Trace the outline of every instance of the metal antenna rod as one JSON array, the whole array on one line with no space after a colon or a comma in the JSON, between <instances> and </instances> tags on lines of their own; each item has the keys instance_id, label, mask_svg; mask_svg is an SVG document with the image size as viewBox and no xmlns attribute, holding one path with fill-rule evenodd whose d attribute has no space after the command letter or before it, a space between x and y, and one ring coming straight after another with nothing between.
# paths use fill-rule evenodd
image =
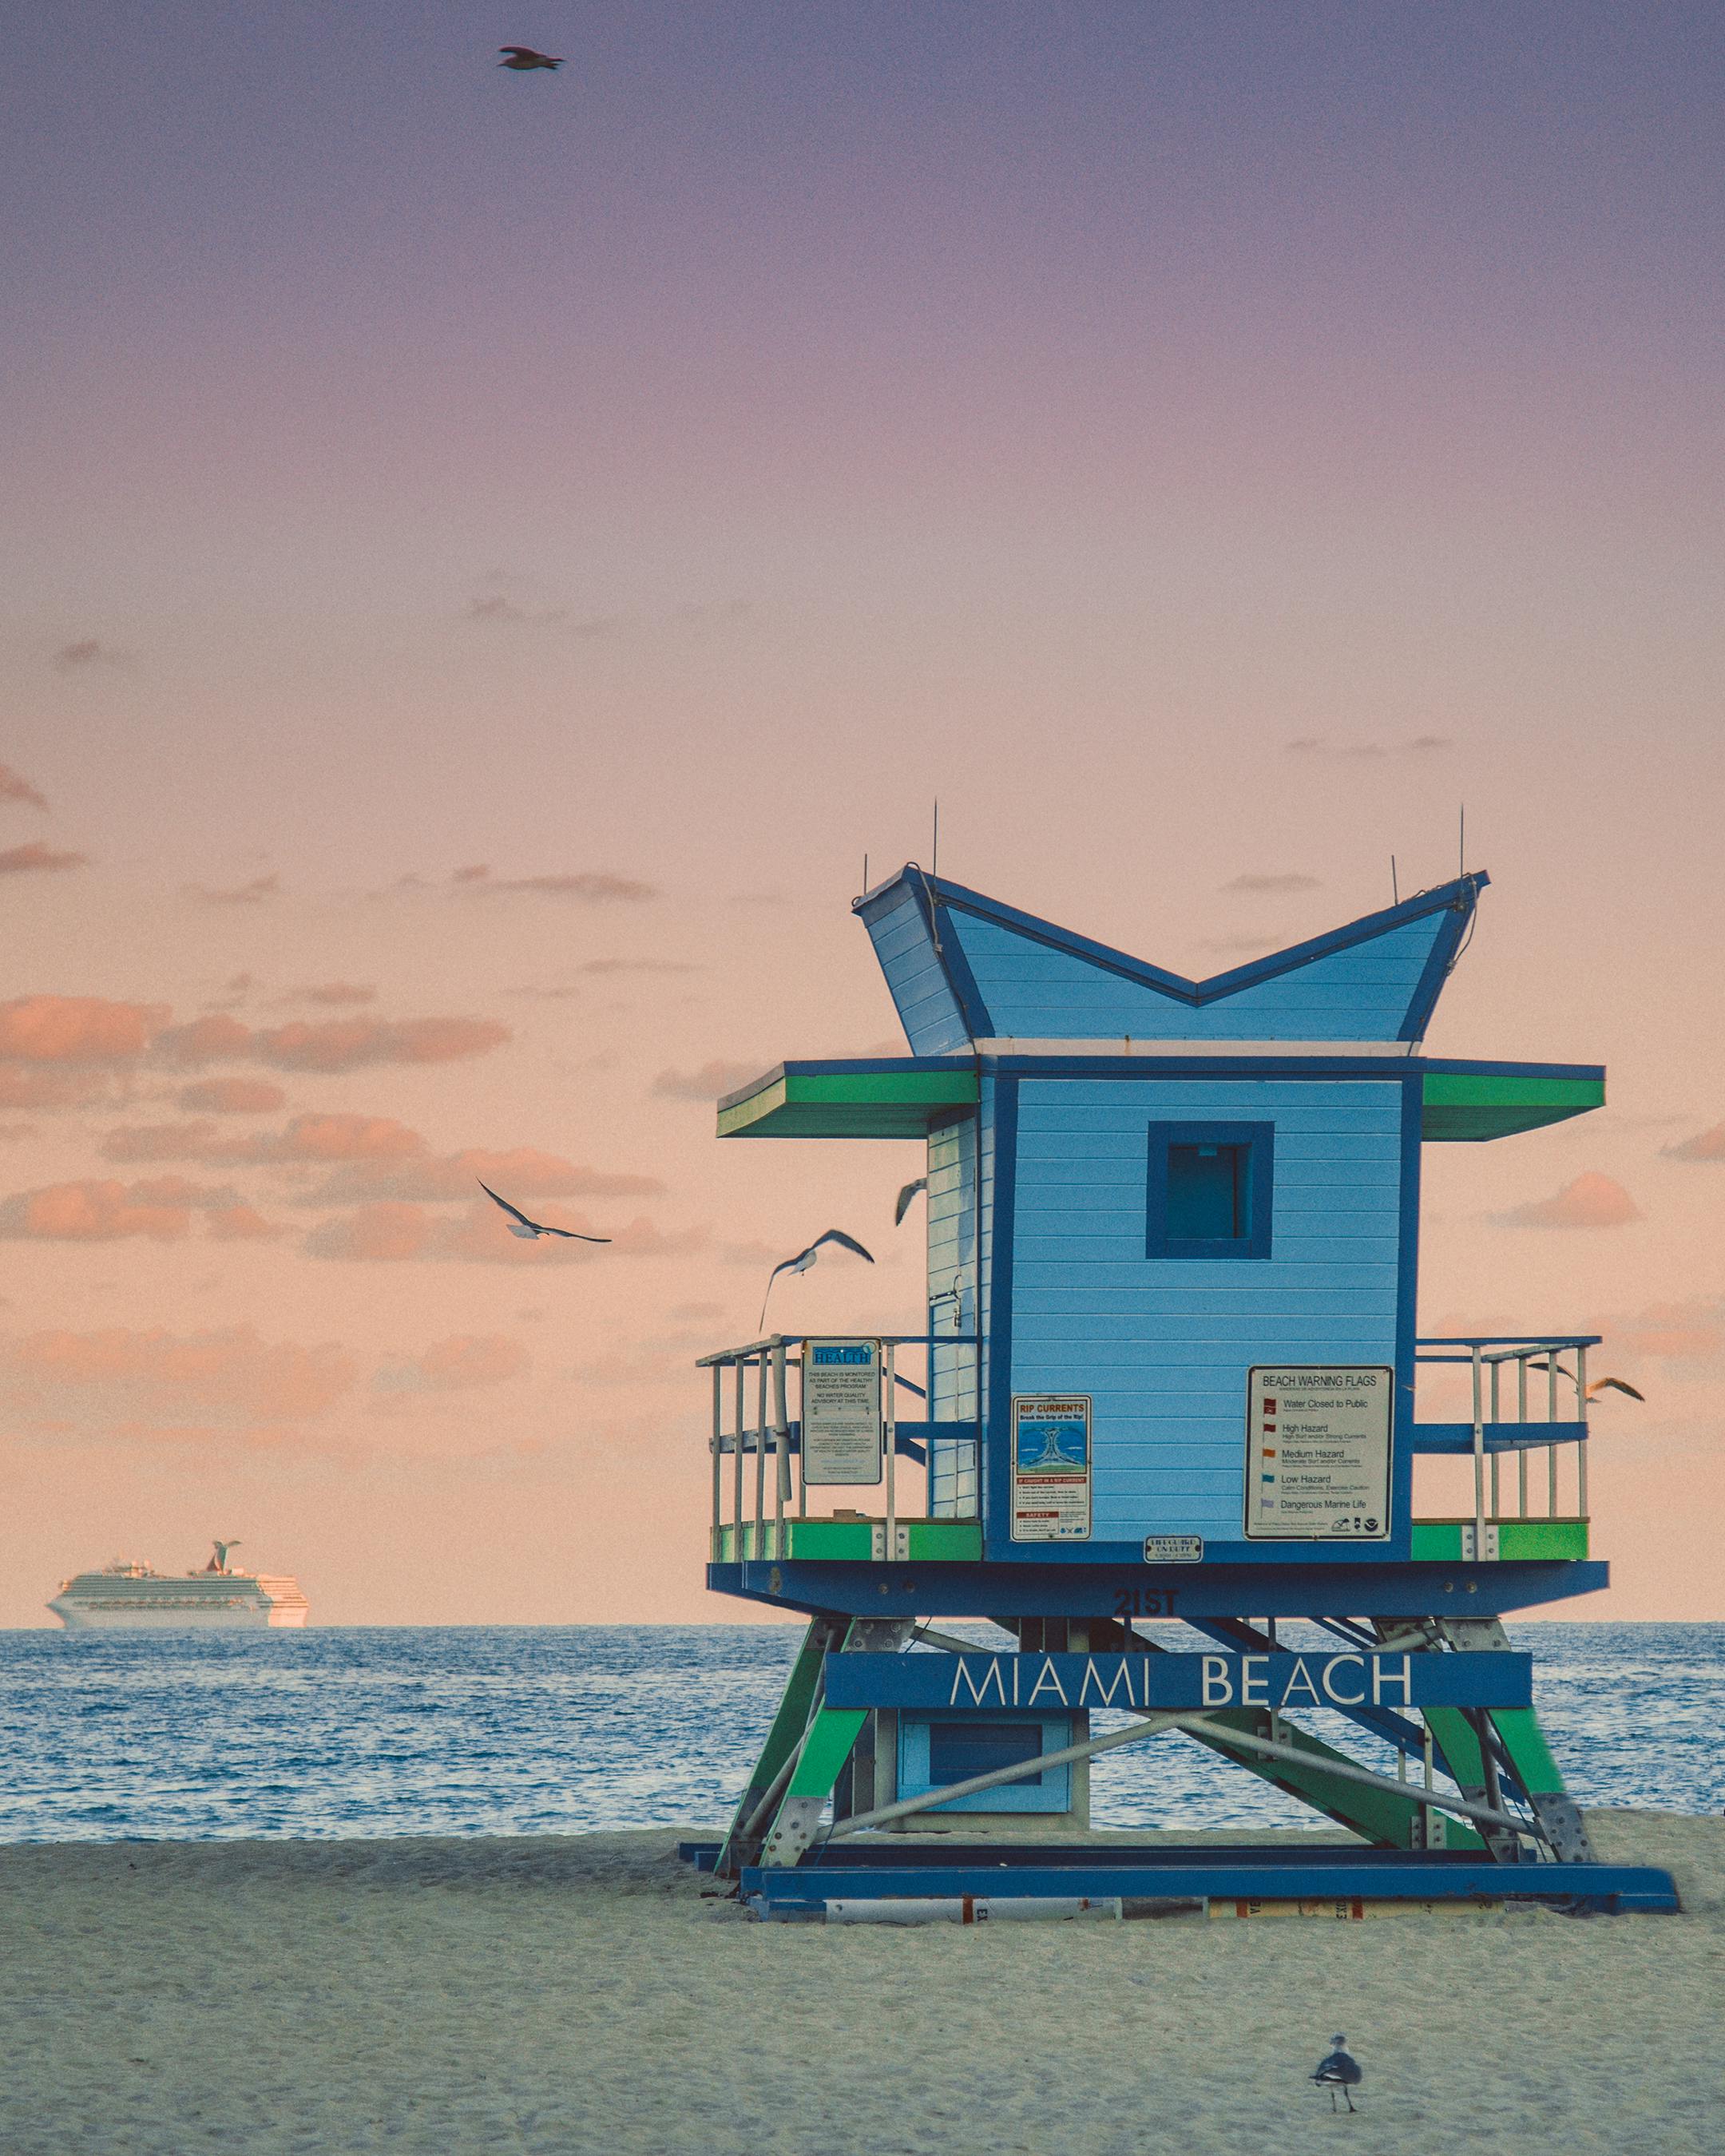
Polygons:
<instances>
[{"instance_id":1,"label":"metal antenna rod","mask_svg":"<svg viewBox=\"0 0 1725 2156\"><path fill-rule=\"evenodd\" d=\"M1399 891L1397 875L1396 857L1392 854L1390 860L1392 880L1393 904L1399 904Z\"/></svg>"},{"instance_id":2,"label":"metal antenna rod","mask_svg":"<svg viewBox=\"0 0 1725 2156\"><path fill-rule=\"evenodd\" d=\"M1459 873L1464 878L1466 874L1466 815L1464 804L1460 805L1459 814Z\"/></svg>"},{"instance_id":3,"label":"metal antenna rod","mask_svg":"<svg viewBox=\"0 0 1725 2156\"><path fill-rule=\"evenodd\" d=\"M932 875L937 880L938 871L938 850L939 806L937 796L933 802L933 820Z\"/></svg>"}]
</instances>

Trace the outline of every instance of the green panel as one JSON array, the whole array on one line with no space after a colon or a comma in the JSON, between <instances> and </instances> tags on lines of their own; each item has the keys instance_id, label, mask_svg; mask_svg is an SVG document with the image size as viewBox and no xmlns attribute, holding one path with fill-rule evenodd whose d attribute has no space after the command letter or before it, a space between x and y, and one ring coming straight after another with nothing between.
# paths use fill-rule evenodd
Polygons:
<instances>
[{"instance_id":1,"label":"green panel","mask_svg":"<svg viewBox=\"0 0 1725 2156\"><path fill-rule=\"evenodd\" d=\"M933 1117L953 1108L974 1106L978 1099L978 1079L971 1070L801 1073L790 1067L743 1097L723 1103L718 1111L718 1137L762 1137L914 1138L926 1135Z\"/></svg>"},{"instance_id":2,"label":"green panel","mask_svg":"<svg viewBox=\"0 0 1725 2156\"><path fill-rule=\"evenodd\" d=\"M919 1562L982 1562L982 1529L978 1522L938 1521L916 1521L909 1523L909 1558Z\"/></svg>"},{"instance_id":3,"label":"green panel","mask_svg":"<svg viewBox=\"0 0 1725 2156\"><path fill-rule=\"evenodd\" d=\"M1588 1522L1560 1518L1505 1522L1500 1524L1500 1558L1523 1560L1580 1560L1588 1558L1589 1541Z\"/></svg>"},{"instance_id":4,"label":"green panel","mask_svg":"<svg viewBox=\"0 0 1725 2156\"><path fill-rule=\"evenodd\" d=\"M1312 1756L1310 1766L1266 1758L1227 1744L1225 1738L1194 1728L1182 1732L1319 1810L1377 1846L1407 1849L1415 1846L1414 1824L1422 1808L1413 1784L1407 1797L1374 1789L1323 1773L1323 1762L1356 1764L1344 1754L1277 1717L1277 1741L1291 1743ZM1209 1710L1206 1719L1257 1735L1271 1735L1271 1717L1250 1710ZM1453 1818L1446 1822L1446 1846L1483 1849L1483 1838Z\"/></svg>"},{"instance_id":5,"label":"green panel","mask_svg":"<svg viewBox=\"0 0 1725 2156\"><path fill-rule=\"evenodd\" d=\"M824 1520L799 1520L790 1523L789 1547L791 1556L807 1560L869 1560L872 1553L871 1527L868 1522Z\"/></svg>"},{"instance_id":6,"label":"green panel","mask_svg":"<svg viewBox=\"0 0 1725 2156\"><path fill-rule=\"evenodd\" d=\"M1589 1556L1589 1522L1579 1520L1560 1518L1498 1521L1498 1561L1576 1561ZM1425 1520L1413 1522L1410 1555L1415 1562L1462 1562L1463 1529L1472 1522L1456 1520Z\"/></svg>"},{"instance_id":7,"label":"green panel","mask_svg":"<svg viewBox=\"0 0 1725 2156\"><path fill-rule=\"evenodd\" d=\"M1604 1105L1604 1079L1428 1071L1423 1081L1422 1137L1427 1142L1481 1142L1554 1123Z\"/></svg>"},{"instance_id":8,"label":"green panel","mask_svg":"<svg viewBox=\"0 0 1725 2156\"><path fill-rule=\"evenodd\" d=\"M821 1617L810 1621L762 1753L736 1811L721 1853L718 1869L723 1876L734 1840L765 1795L803 1732L824 1664L824 1653L837 1638L834 1620Z\"/></svg>"},{"instance_id":9,"label":"green panel","mask_svg":"<svg viewBox=\"0 0 1725 2156\"><path fill-rule=\"evenodd\" d=\"M872 1527L879 1522L820 1519L788 1519L785 1522L786 1557L809 1561L870 1561L873 1553ZM978 1522L917 1520L900 1522L909 1529L909 1558L922 1563L982 1561L981 1527ZM713 1537L713 1563L737 1562L735 1526L726 1524ZM776 1525L770 1517L765 1524L761 1555L770 1559L776 1553ZM743 1557L754 1556L754 1522L746 1522L742 1537Z\"/></svg>"},{"instance_id":10,"label":"green panel","mask_svg":"<svg viewBox=\"0 0 1725 2156\"><path fill-rule=\"evenodd\" d=\"M1491 1709L1491 1717L1524 1789L1532 1795L1563 1792L1564 1786L1560 1771L1538 1726L1534 1709Z\"/></svg>"},{"instance_id":11,"label":"green panel","mask_svg":"<svg viewBox=\"0 0 1725 2156\"><path fill-rule=\"evenodd\" d=\"M818 1713L786 1792L788 1798L827 1796L832 1789L866 1720L866 1710L838 1710L824 1708Z\"/></svg>"}]
</instances>

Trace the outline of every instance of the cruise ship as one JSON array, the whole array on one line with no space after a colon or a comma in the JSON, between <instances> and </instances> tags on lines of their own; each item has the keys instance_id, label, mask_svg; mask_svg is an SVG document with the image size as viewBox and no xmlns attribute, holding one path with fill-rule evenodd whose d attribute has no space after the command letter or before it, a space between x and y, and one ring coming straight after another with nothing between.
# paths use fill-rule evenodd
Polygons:
<instances>
[{"instance_id":1,"label":"cruise ship","mask_svg":"<svg viewBox=\"0 0 1725 2156\"><path fill-rule=\"evenodd\" d=\"M207 1565L182 1575L162 1574L148 1564L121 1560L64 1580L48 1605L68 1629L245 1629L305 1626L310 1606L295 1578L262 1574L229 1567L228 1553L239 1543L217 1540Z\"/></svg>"}]
</instances>

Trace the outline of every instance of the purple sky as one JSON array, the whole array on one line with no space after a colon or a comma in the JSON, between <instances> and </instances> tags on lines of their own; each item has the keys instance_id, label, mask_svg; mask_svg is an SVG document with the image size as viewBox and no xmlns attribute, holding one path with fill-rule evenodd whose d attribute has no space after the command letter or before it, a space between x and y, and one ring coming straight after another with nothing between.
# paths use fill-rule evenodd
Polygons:
<instances>
[{"instance_id":1,"label":"purple sky","mask_svg":"<svg viewBox=\"0 0 1725 2156\"><path fill-rule=\"evenodd\" d=\"M8 1524L0 1622L32 1623L62 1571L127 1548L177 1564L217 1531L303 1574L323 1619L725 1615L701 1596L698 1353L750 1330L762 1260L834 1219L881 1235L901 1149L716 1147L692 1073L878 1045L893 1021L849 901L861 874L924 852L935 793L952 875L1167 965L1203 974L1351 916L1454 871L1457 805L1495 881L1433 1049L1609 1062L1612 1107L1573 1127L1431 1162L1425 1322L1603 1328L1651 1399L1596 1468L1620 1614L1725 1614L1712 1532L1725 1347L1720 1035L1722 18L1698 7L612 7L541 0L506 13L402 6L39 9L9 25L1 146L5 537L0 831L12 994L135 1007L141 1048L55 1033L0 1069L0 1389L28 1501ZM531 1281L431 1188L459 1155L524 1148L556 1161L545 1203L638 1234L633 1254ZM865 1281L837 1270L797 1285L811 1322L913 1322L919 1265L906 1243ZM245 1046L177 1067L162 1010L244 1024ZM243 1075L283 1096L250 1111L187 1106L185 1089ZM456 1035L365 1028L462 1017L510 1038L436 1060ZM557 76L496 69L506 39L566 54ZM366 1174L419 1195L357 1227ZM126 1193L167 1175L206 1192L176 1204ZM1579 1183L1552 1225L1503 1224ZM118 1179L121 1197L29 1198ZM434 1608L412 1583L446 1555Z\"/></svg>"}]
</instances>

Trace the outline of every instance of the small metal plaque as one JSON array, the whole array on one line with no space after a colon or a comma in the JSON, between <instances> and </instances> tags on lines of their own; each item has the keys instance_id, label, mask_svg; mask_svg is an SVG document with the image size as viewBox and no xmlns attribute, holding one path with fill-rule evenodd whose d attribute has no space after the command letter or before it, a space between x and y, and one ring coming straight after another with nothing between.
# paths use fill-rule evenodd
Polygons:
<instances>
[{"instance_id":1,"label":"small metal plaque","mask_svg":"<svg viewBox=\"0 0 1725 2156\"><path fill-rule=\"evenodd\" d=\"M1202 1537L1189 1536L1150 1536L1144 1538L1143 1559L1146 1563L1196 1563L1204 1561L1204 1543Z\"/></svg>"}]
</instances>

